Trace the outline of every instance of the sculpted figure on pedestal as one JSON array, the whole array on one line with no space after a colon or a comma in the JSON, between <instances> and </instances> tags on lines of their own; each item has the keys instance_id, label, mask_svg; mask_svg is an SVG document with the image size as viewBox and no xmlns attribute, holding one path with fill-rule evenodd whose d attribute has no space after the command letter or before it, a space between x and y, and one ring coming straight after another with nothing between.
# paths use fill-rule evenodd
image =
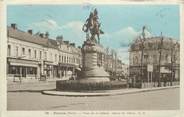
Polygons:
<instances>
[{"instance_id":1,"label":"sculpted figure on pedestal","mask_svg":"<svg viewBox=\"0 0 184 117\"><path fill-rule=\"evenodd\" d=\"M98 39L98 43L100 43L100 34L104 34L104 33L100 28L101 25L98 20L99 19L98 16L98 12L96 8L94 11L90 13L89 18L88 18L83 26L82 30L85 32L86 32L87 38L88 39L96 43L96 37L95 39L96 35ZM89 37L89 33L90 31L90 35Z\"/></svg>"}]
</instances>

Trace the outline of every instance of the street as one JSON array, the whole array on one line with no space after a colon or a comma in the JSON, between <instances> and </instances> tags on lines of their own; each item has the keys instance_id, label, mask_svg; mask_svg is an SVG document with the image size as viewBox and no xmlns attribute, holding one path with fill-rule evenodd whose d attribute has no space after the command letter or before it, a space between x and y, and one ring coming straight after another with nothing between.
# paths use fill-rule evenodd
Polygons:
<instances>
[{"instance_id":1,"label":"street","mask_svg":"<svg viewBox=\"0 0 184 117\"><path fill-rule=\"evenodd\" d=\"M179 88L175 88L171 89L168 89L153 91L121 95L108 96L92 97L76 97L56 96L44 95L39 92L8 92L7 103L8 110L97 110L149 110L174 110L179 109Z\"/></svg>"}]
</instances>

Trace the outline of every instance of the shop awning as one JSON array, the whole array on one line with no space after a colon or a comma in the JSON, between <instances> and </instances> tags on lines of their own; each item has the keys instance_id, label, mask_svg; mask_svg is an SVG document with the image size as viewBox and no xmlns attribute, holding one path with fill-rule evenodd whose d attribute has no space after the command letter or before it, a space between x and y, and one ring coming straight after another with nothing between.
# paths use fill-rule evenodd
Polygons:
<instances>
[{"instance_id":1,"label":"shop awning","mask_svg":"<svg viewBox=\"0 0 184 117\"><path fill-rule=\"evenodd\" d=\"M10 62L10 65L19 66L32 67L38 67L38 64L33 64L21 63L16 63L12 62L11 64Z\"/></svg>"},{"instance_id":2,"label":"shop awning","mask_svg":"<svg viewBox=\"0 0 184 117\"><path fill-rule=\"evenodd\" d=\"M8 59L10 65L19 66L23 66L27 67L25 66L30 67L38 67L39 62L38 61L34 61L22 59Z\"/></svg>"},{"instance_id":3,"label":"shop awning","mask_svg":"<svg viewBox=\"0 0 184 117\"><path fill-rule=\"evenodd\" d=\"M78 67L78 68L75 69L81 71L81 70L82 69Z\"/></svg>"}]
</instances>

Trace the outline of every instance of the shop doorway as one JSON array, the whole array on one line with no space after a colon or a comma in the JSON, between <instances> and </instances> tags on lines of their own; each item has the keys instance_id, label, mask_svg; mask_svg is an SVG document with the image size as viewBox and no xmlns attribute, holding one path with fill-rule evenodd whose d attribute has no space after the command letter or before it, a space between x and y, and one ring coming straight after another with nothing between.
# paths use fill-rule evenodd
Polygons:
<instances>
[{"instance_id":1,"label":"shop doorway","mask_svg":"<svg viewBox=\"0 0 184 117\"><path fill-rule=\"evenodd\" d=\"M22 67L22 77L25 77L26 79L26 67Z\"/></svg>"}]
</instances>

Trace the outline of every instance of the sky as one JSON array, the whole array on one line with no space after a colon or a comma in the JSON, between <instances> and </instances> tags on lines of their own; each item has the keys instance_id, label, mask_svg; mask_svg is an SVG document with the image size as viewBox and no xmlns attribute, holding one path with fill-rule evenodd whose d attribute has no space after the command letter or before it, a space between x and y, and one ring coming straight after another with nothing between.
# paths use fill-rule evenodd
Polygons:
<instances>
[{"instance_id":1,"label":"sky","mask_svg":"<svg viewBox=\"0 0 184 117\"><path fill-rule=\"evenodd\" d=\"M8 26L12 23L16 23L19 29L25 31L29 29L33 29L33 33L42 32L49 32L50 37L54 40L57 35L63 35L64 40L68 40L71 42L75 42L77 46L81 46L85 38L85 34L82 30L82 27L88 17L90 12L96 8L98 9L99 20L101 24L101 28L104 32L104 34L100 36L102 46L114 49L118 53L118 57L125 63L129 64L129 55L128 50L129 46L137 36L141 34L142 27L146 25L146 33L147 37L152 36L158 36L162 33L164 36L179 40L180 36L179 25L180 20L179 15L179 5L101 5L83 4L81 5L9 5L7 9L8 10L7 14Z\"/></svg>"}]
</instances>

